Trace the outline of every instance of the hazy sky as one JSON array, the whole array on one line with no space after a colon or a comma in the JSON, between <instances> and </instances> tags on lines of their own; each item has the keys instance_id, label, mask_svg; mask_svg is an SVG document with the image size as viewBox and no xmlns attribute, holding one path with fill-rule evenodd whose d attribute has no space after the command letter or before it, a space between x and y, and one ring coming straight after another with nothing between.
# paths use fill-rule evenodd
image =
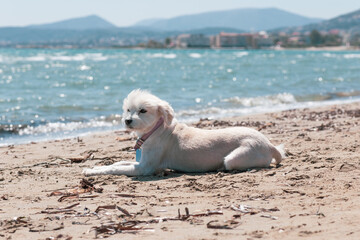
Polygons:
<instances>
[{"instance_id":1,"label":"hazy sky","mask_svg":"<svg viewBox=\"0 0 360 240\"><path fill-rule=\"evenodd\" d=\"M118 26L129 26L143 19L156 18L168 18L181 15L221 10L251 7L261 8L266 7L275 7L310 17L316 17L328 19L339 15L360 9L360 0L0 0L0 26L23 26L31 24L46 23L93 14L97 14Z\"/></svg>"}]
</instances>

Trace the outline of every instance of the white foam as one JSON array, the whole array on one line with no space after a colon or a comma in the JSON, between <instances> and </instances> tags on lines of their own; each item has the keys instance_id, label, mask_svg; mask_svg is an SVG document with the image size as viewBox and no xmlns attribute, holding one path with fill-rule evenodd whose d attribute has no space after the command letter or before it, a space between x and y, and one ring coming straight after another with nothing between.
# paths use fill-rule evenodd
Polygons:
<instances>
[{"instance_id":1,"label":"white foam","mask_svg":"<svg viewBox=\"0 0 360 240\"><path fill-rule=\"evenodd\" d=\"M170 54L156 53L149 56L152 58L161 58L170 59L174 59L178 56L177 55L172 53Z\"/></svg>"},{"instance_id":2,"label":"white foam","mask_svg":"<svg viewBox=\"0 0 360 240\"><path fill-rule=\"evenodd\" d=\"M282 93L280 94L264 96L249 98L240 98L236 96L231 98L223 99L222 102L227 102L231 103L238 104L245 107L262 106L271 106L277 104L286 104L295 103L297 102L294 95L293 95L289 93Z\"/></svg>"},{"instance_id":3,"label":"white foam","mask_svg":"<svg viewBox=\"0 0 360 240\"><path fill-rule=\"evenodd\" d=\"M81 61L85 60L85 57L81 55L77 55L73 56L50 56L49 59L55 61Z\"/></svg>"},{"instance_id":4,"label":"white foam","mask_svg":"<svg viewBox=\"0 0 360 240\"><path fill-rule=\"evenodd\" d=\"M203 56L201 54L197 53L191 53L188 55L192 58L200 58Z\"/></svg>"},{"instance_id":5,"label":"white foam","mask_svg":"<svg viewBox=\"0 0 360 240\"><path fill-rule=\"evenodd\" d=\"M335 58L336 56L336 54L328 53L323 53L323 56L329 58Z\"/></svg>"},{"instance_id":6,"label":"white foam","mask_svg":"<svg viewBox=\"0 0 360 240\"><path fill-rule=\"evenodd\" d=\"M79 70L84 71L91 69L91 67L86 65L81 65L79 68Z\"/></svg>"},{"instance_id":7,"label":"white foam","mask_svg":"<svg viewBox=\"0 0 360 240\"><path fill-rule=\"evenodd\" d=\"M193 122L197 121L201 118L208 118L213 119L215 118L220 119L226 117L241 116L255 114L281 111L291 109L306 108L310 108L330 105L339 104L343 104L355 102L359 102L360 98L353 98L349 99L322 101L295 102L286 104L262 105L247 107L219 108L215 107L177 111L176 118L181 122Z\"/></svg>"},{"instance_id":8,"label":"white foam","mask_svg":"<svg viewBox=\"0 0 360 240\"><path fill-rule=\"evenodd\" d=\"M344 57L346 59L360 58L360 54L345 54Z\"/></svg>"},{"instance_id":9,"label":"white foam","mask_svg":"<svg viewBox=\"0 0 360 240\"><path fill-rule=\"evenodd\" d=\"M26 61L35 62L45 61L46 59L46 57L42 55L36 55L38 56L34 56L25 58Z\"/></svg>"},{"instance_id":10,"label":"white foam","mask_svg":"<svg viewBox=\"0 0 360 240\"><path fill-rule=\"evenodd\" d=\"M46 54L41 53L34 56L22 57L9 57L5 56L5 57L0 56L0 62L6 62L10 63L15 62L23 62L21 61L30 62L34 62L55 61L61 61L65 62L74 61L82 61L86 60L99 61L105 61L109 59L109 56L105 56L101 53L87 53L72 55L64 55L64 53Z\"/></svg>"},{"instance_id":11,"label":"white foam","mask_svg":"<svg viewBox=\"0 0 360 240\"><path fill-rule=\"evenodd\" d=\"M114 120L114 121L95 120L91 120L88 122L66 122L68 123L58 122L48 123L44 125L35 126L29 126L25 128L20 130L19 133L20 136L27 135L36 135L53 133L57 133L61 132L68 133L75 131L81 130L82 129L105 128L109 128L120 124L119 122Z\"/></svg>"},{"instance_id":12,"label":"white foam","mask_svg":"<svg viewBox=\"0 0 360 240\"><path fill-rule=\"evenodd\" d=\"M239 58L241 58L245 56L248 56L249 54L249 52L245 52L244 51L240 52L235 52L234 55Z\"/></svg>"},{"instance_id":13,"label":"white foam","mask_svg":"<svg viewBox=\"0 0 360 240\"><path fill-rule=\"evenodd\" d=\"M164 58L169 59L174 59L178 56L175 54L166 54L165 53Z\"/></svg>"}]
</instances>

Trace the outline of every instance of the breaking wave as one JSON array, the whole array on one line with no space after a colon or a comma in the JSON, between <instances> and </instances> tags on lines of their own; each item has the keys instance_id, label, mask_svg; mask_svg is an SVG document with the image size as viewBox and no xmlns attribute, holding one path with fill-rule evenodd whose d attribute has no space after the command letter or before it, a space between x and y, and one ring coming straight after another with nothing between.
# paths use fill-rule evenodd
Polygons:
<instances>
[{"instance_id":1,"label":"breaking wave","mask_svg":"<svg viewBox=\"0 0 360 240\"><path fill-rule=\"evenodd\" d=\"M170 59L174 59L178 56L176 54L172 53L168 54L162 53L155 53L148 56L151 58L161 58Z\"/></svg>"},{"instance_id":2,"label":"breaking wave","mask_svg":"<svg viewBox=\"0 0 360 240\"><path fill-rule=\"evenodd\" d=\"M245 56L248 56L249 54L249 52L245 52L244 51L240 52L235 52L234 55L239 58L241 58Z\"/></svg>"},{"instance_id":3,"label":"breaking wave","mask_svg":"<svg viewBox=\"0 0 360 240\"><path fill-rule=\"evenodd\" d=\"M194 58L200 58L203 56L201 54L197 53L191 53L190 52L189 57Z\"/></svg>"},{"instance_id":4,"label":"breaking wave","mask_svg":"<svg viewBox=\"0 0 360 240\"><path fill-rule=\"evenodd\" d=\"M87 129L87 130L92 129L103 129L110 128L121 125L121 115L110 115L112 116L98 118L87 121L77 121L55 122L51 122L39 124L4 124L0 125L0 136L5 135L13 134L21 136L28 135L36 135L57 133L61 132L68 133L80 130Z\"/></svg>"},{"instance_id":5,"label":"breaking wave","mask_svg":"<svg viewBox=\"0 0 360 240\"><path fill-rule=\"evenodd\" d=\"M231 98L223 99L222 102L226 102L236 104L238 104L245 107L262 106L271 106L279 104L288 104L295 103L297 102L295 96L289 93L282 93L280 94L274 95L264 96L249 98L240 98L236 96Z\"/></svg>"},{"instance_id":6,"label":"breaking wave","mask_svg":"<svg viewBox=\"0 0 360 240\"><path fill-rule=\"evenodd\" d=\"M40 53L34 56L19 57L13 56L1 56L0 61L1 62L9 63L20 62L35 62L56 61L61 61L65 62L76 61L83 61L87 60L94 61L105 61L109 59L109 56L106 56L101 53L87 53L71 55L57 54L46 54Z\"/></svg>"},{"instance_id":7,"label":"breaking wave","mask_svg":"<svg viewBox=\"0 0 360 240\"><path fill-rule=\"evenodd\" d=\"M178 111L177 110L176 117L180 120L186 122L192 122L197 121L201 118L217 118L237 116L279 111L291 109L322 106L326 105L347 103L359 101L360 91L353 91L349 92L337 92L318 95L295 96L289 93L284 93L259 97L247 98L232 97L221 100L222 104L218 107L201 107ZM223 104L228 104L225 108Z\"/></svg>"}]
</instances>

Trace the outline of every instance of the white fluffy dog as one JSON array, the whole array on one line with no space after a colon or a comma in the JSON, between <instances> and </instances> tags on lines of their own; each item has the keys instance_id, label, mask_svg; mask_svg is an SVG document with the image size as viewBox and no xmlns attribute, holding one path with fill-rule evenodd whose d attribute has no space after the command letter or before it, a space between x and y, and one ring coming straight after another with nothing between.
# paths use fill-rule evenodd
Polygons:
<instances>
[{"instance_id":1,"label":"white fluffy dog","mask_svg":"<svg viewBox=\"0 0 360 240\"><path fill-rule=\"evenodd\" d=\"M237 127L215 130L205 130L192 127L177 122L174 118L174 111L168 102L162 100L146 91L140 90L134 90L128 95L123 104L123 118L127 129L135 131L137 135L141 140L137 142L136 148L141 147L142 151L140 162L129 162L121 161L109 166L94 167L93 169L84 169L83 173L88 176L91 175L101 175L105 174L135 176L144 175L150 175L168 169L184 172L205 172L219 170L245 170L251 168L258 168L269 167L270 163L280 163L285 154L282 146L275 147L264 135L257 131L249 128L241 127Z\"/></svg>"}]
</instances>

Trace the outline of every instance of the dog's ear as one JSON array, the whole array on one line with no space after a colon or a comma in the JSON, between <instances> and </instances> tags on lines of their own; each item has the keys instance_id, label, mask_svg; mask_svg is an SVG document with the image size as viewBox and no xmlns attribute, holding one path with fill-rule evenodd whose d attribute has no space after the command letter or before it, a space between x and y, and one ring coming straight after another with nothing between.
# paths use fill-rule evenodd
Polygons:
<instances>
[{"instance_id":1,"label":"dog's ear","mask_svg":"<svg viewBox=\"0 0 360 240\"><path fill-rule=\"evenodd\" d=\"M170 126L174 117L174 111L170 104L162 100L158 107L158 112L159 110L160 115L162 115L164 119L166 125Z\"/></svg>"}]
</instances>

